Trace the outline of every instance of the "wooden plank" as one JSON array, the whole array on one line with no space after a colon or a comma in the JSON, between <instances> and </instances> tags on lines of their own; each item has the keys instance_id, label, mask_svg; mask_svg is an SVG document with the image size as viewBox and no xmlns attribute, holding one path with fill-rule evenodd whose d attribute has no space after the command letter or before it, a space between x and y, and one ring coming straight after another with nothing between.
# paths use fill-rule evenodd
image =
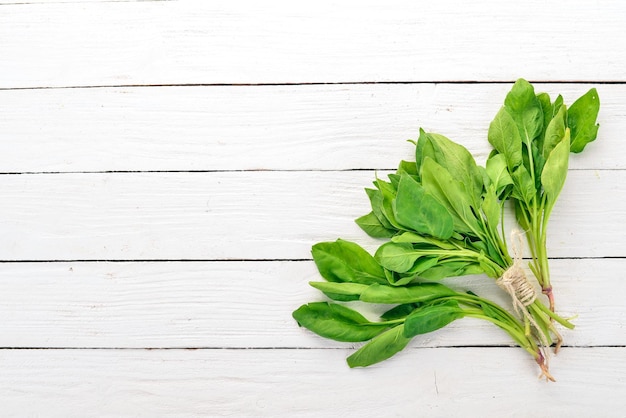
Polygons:
<instances>
[{"instance_id":1,"label":"wooden plank","mask_svg":"<svg viewBox=\"0 0 626 418\"><path fill-rule=\"evenodd\" d=\"M623 417L623 395L625 391L626 355L624 348L568 348L552 361L552 369L559 380L552 385L538 380L533 360L520 350L508 348L459 348L455 349L413 349L376 367L360 370L350 370L342 363L345 350L158 350L154 351L136 350L1 350L0 357L4 372L0 375L0 398L5 416L25 416L44 415L50 417L83 416L86 412L104 416L236 416L301 417L337 416L358 417L389 416L438 416L499 417L506 411L507 417L544 416L557 417L584 416Z\"/></svg>"},{"instance_id":2,"label":"wooden plank","mask_svg":"<svg viewBox=\"0 0 626 418\"><path fill-rule=\"evenodd\" d=\"M50 90L18 90L0 91L0 102L3 108L0 129L1 172L84 171L215 170L326 170L395 168L400 159L412 159L413 148L404 140L417 137L420 127L444 134L468 147L480 162L484 161L491 148L487 141L487 129L510 88L510 84L396 84L392 85L365 85L121 88ZM626 85L597 85L602 102L599 139L588 147L583 154L572 157L571 167L577 169L625 169L626 147L620 133L626 130ZM554 97L561 92L570 104L592 86L577 84L538 84L536 90L548 92Z\"/></svg>"},{"instance_id":3,"label":"wooden plank","mask_svg":"<svg viewBox=\"0 0 626 418\"><path fill-rule=\"evenodd\" d=\"M375 173L368 171L345 172L227 172L205 173L148 173L13 175L0 176L1 203L0 208L0 225L5 237L0 243L0 260L113 260L188 259L209 260L232 259L310 259L310 247L315 242L333 240L339 237L360 242L368 248L374 249L376 241L366 236L352 220L369 211L369 203L363 189L371 184ZM625 171L571 171L554 213L550 228L549 249L552 257L622 257L626 255L626 224L616 221L625 217L623 202L626 194ZM510 216L506 224L514 224Z\"/></svg>"},{"instance_id":4,"label":"wooden plank","mask_svg":"<svg viewBox=\"0 0 626 418\"><path fill-rule=\"evenodd\" d=\"M302 304L326 299L320 293L307 285L309 281L321 280L312 262L170 262L162 263L0 263L0 292L4 300L0 307L0 347L106 347L111 348L176 347L261 348L286 347L349 348L355 345L328 341L298 327L291 317L291 312ZM568 317L574 315L575 331L563 331L566 344L571 346L626 345L626 335L621 331L626 321L626 306L621 302L626 289L621 273L626 267L625 259L590 260L552 260L552 273L559 312ZM476 320L464 319L440 331L415 339L411 345L425 347L511 344L509 336L490 324ZM488 278L475 276L444 281L459 290L472 290L505 306L510 306L509 298ZM384 311L385 306L352 305L374 320Z\"/></svg>"},{"instance_id":5,"label":"wooden plank","mask_svg":"<svg viewBox=\"0 0 626 418\"><path fill-rule=\"evenodd\" d=\"M170 84L189 83L277 83L478 80L513 80L520 76L535 80L626 80L626 56L623 52L626 19L621 1L608 0L590 3L582 0L548 3L538 0L516 4L487 0L460 3L453 0L430 2L397 1L391 6L384 2L337 2L326 0L305 5L281 2L264 3L228 0L211 2L108 2L77 4L67 3L4 5L0 17L0 84L3 88L69 86Z\"/></svg>"}]
</instances>

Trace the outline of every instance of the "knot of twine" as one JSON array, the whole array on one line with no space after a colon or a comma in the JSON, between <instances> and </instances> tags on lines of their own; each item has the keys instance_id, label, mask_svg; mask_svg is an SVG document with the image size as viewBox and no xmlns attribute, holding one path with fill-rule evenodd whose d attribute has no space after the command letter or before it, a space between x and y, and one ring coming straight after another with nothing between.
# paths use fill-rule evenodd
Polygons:
<instances>
[{"instance_id":1,"label":"knot of twine","mask_svg":"<svg viewBox=\"0 0 626 418\"><path fill-rule=\"evenodd\" d=\"M511 234L512 247L514 259L513 265L508 268L501 277L496 280L496 284L502 289L510 295L515 312L524 316L538 331L541 340L544 345L548 344L546 339L534 318L530 314L527 307L533 303L537 297L537 293L534 287L528 279L522 267L522 233L515 229Z\"/></svg>"},{"instance_id":2,"label":"knot of twine","mask_svg":"<svg viewBox=\"0 0 626 418\"><path fill-rule=\"evenodd\" d=\"M536 300L537 296L535 289L527 278L522 266L522 233L518 230L513 230L511 234L511 239L513 254L513 264L505 271L501 277L496 280L497 285L511 296L515 310L519 313L519 310L523 311L527 311L525 308L530 305Z\"/></svg>"}]
</instances>

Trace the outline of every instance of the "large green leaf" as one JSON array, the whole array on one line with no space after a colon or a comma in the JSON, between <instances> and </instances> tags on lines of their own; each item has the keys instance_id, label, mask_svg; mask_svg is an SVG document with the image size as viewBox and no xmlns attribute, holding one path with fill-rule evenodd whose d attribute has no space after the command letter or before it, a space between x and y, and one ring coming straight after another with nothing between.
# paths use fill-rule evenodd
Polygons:
<instances>
[{"instance_id":1,"label":"large green leaf","mask_svg":"<svg viewBox=\"0 0 626 418\"><path fill-rule=\"evenodd\" d=\"M404 337L411 338L415 336L432 332L444 327L450 323L465 316L464 310L460 308L457 302L453 300L448 300L443 303L428 305L421 307L416 310L407 317L404 323Z\"/></svg>"},{"instance_id":2,"label":"large green leaf","mask_svg":"<svg viewBox=\"0 0 626 418\"><path fill-rule=\"evenodd\" d=\"M527 81L523 79L518 79L505 99L505 107L517 125L522 141L526 143L529 149L534 139L540 136L543 130L544 114L541 103L535 94L533 86Z\"/></svg>"},{"instance_id":3,"label":"large green leaf","mask_svg":"<svg viewBox=\"0 0 626 418\"><path fill-rule=\"evenodd\" d=\"M506 109L502 107L494 119L490 124L488 131L488 141L499 153L503 155L510 171L512 171L517 167L522 164L522 142L519 131L515 122L512 117Z\"/></svg>"},{"instance_id":4,"label":"large green leaf","mask_svg":"<svg viewBox=\"0 0 626 418\"><path fill-rule=\"evenodd\" d=\"M430 158L426 158L422 167L422 185L426 191L444 205L453 218L455 231L461 233L472 233L479 230L480 226L474 213L472 212L473 200L460 183L451 177L447 170Z\"/></svg>"},{"instance_id":5,"label":"large green leaf","mask_svg":"<svg viewBox=\"0 0 626 418\"><path fill-rule=\"evenodd\" d=\"M334 242L323 242L314 245L312 249L313 258L321 275L327 280L333 282L352 282L365 284L380 283L386 283L384 271L377 261L365 250L357 244L340 239Z\"/></svg>"},{"instance_id":6,"label":"large green leaf","mask_svg":"<svg viewBox=\"0 0 626 418\"><path fill-rule=\"evenodd\" d=\"M596 122L600 105L599 97L596 89L592 88L588 92L573 103L568 112L567 123L571 131L571 138L570 151L577 153L582 152L586 145L596 139L599 126Z\"/></svg>"},{"instance_id":7,"label":"large green leaf","mask_svg":"<svg viewBox=\"0 0 626 418\"><path fill-rule=\"evenodd\" d=\"M357 342L370 340L389 327L384 324L378 324L370 322L359 313L353 310L337 304L333 304L325 302L315 302L302 306L291 314L301 327L302 326L321 336L338 341L347 342Z\"/></svg>"},{"instance_id":8,"label":"large green leaf","mask_svg":"<svg viewBox=\"0 0 626 418\"><path fill-rule=\"evenodd\" d=\"M448 171L451 177L462 184L467 192L472 198L474 203L478 202L484 186L482 174L479 169L472 155L466 148L459 144L454 142L442 135L434 133L425 133L421 130L418 146L423 142L429 142L431 147L424 146L424 148L433 150L428 156ZM422 153L422 164L426 157Z\"/></svg>"},{"instance_id":9,"label":"large green leaf","mask_svg":"<svg viewBox=\"0 0 626 418\"><path fill-rule=\"evenodd\" d=\"M421 233L444 239L450 238L454 232L453 225L453 219L447 209L434 198L425 192L423 187L407 174L403 174L400 179L398 186L397 195L393 205L395 217L399 224L408 229Z\"/></svg>"},{"instance_id":10,"label":"large green leaf","mask_svg":"<svg viewBox=\"0 0 626 418\"><path fill-rule=\"evenodd\" d=\"M365 302L372 303L401 304L406 303L423 302L446 296L452 296L457 294L455 291L443 285L436 283L422 283L418 284L401 287L396 287L376 284L370 286L364 291L361 294L360 300Z\"/></svg>"},{"instance_id":11,"label":"large green leaf","mask_svg":"<svg viewBox=\"0 0 626 418\"><path fill-rule=\"evenodd\" d=\"M403 325L399 325L377 336L353 354L347 358L347 362L350 367L366 367L387 359L391 357L406 347L411 339L404 337Z\"/></svg>"},{"instance_id":12,"label":"large green leaf","mask_svg":"<svg viewBox=\"0 0 626 418\"><path fill-rule=\"evenodd\" d=\"M412 269L413 266L418 259L424 255L422 251L414 249L411 243L404 243L388 242L379 247L375 254L375 259L386 269L400 273L404 273Z\"/></svg>"}]
</instances>

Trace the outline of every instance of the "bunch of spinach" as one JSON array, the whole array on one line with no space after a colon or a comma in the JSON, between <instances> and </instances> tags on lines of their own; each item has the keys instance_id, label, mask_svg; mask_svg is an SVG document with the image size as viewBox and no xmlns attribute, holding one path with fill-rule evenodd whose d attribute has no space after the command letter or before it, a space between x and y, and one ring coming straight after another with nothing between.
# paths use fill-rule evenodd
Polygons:
<instances>
[{"instance_id":1,"label":"bunch of spinach","mask_svg":"<svg viewBox=\"0 0 626 418\"><path fill-rule=\"evenodd\" d=\"M301 306L293 315L299 324L322 336L340 341L371 341L347 359L350 366L366 366L386 359L403 349L413 337L439 329L461 317L474 317L492 322L507 332L515 342L532 354L548 379L553 379L548 372L545 349L554 342L559 346L562 340L553 321L572 329L572 323L555 313L549 279L546 249L546 224L565 180L569 151L579 152L595 138L598 127L595 123L599 104L596 91L592 89L567 110L560 95L553 104L546 94L535 95L532 85L520 79L506 98L505 104L489 127L489 142L496 148L489 157L485 168L478 166L468 150L443 136L421 130L415 145L415 162L401 161L398 169L385 180L376 177L373 188L365 189L371 203L371 212L357 219L357 224L370 236L386 240L372 256L357 244L341 240L316 244L311 252L324 282L310 283L335 302L356 301L395 305L381 316L381 321L370 321L356 311L337 303L319 302ZM530 286L531 298L521 303L515 289L508 288L521 321L499 306L470 292L459 292L434 281L456 276L485 274L500 284L515 269L515 276ZM525 229L533 258L531 268L550 303L549 307L538 299L517 260L519 253L512 258L506 243L503 221L504 205L508 199L513 201L518 222Z\"/></svg>"},{"instance_id":2,"label":"bunch of spinach","mask_svg":"<svg viewBox=\"0 0 626 418\"><path fill-rule=\"evenodd\" d=\"M532 84L520 78L507 95L503 106L489 126L488 139L494 149L487 161L486 167L492 178L497 178L496 189L499 198L503 200L510 199L514 202L516 218L521 227L525 230L531 254L532 261L529 265L543 292L548 297L550 310L554 312L555 306L549 271L546 242L548 221L566 179L570 151L576 153L582 152L588 143L595 140L599 126L596 122L600 104L597 89L591 89L567 108L560 94L553 103L547 93L535 94Z\"/></svg>"}]
</instances>

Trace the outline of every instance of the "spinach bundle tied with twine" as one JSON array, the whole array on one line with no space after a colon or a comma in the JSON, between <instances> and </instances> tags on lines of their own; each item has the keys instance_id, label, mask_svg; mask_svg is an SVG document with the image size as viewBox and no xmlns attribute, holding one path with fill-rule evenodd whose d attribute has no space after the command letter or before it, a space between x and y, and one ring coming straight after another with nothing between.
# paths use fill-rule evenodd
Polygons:
<instances>
[{"instance_id":1,"label":"spinach bundle tied with twine","mask_svg":"<svg viewBox=\"0 0 626 418\"><path fill-rule=\"evenodd\" d=\"M376 177L373 188L365 189L371 205L371 212L357 219L357 223L369 236L385 240L373 256L357 244L342 240L318 243L312 249L313 258L324 281L310 282L312 286L324 293L331 301L309 303L294 311L293 316L300 325L324 337L345 342L368 342L347 359L351 367L366 366L385 360L403 349L413 337L435 331L464 316L487 320L502 329L534 358L547 380L553 380L548 367L548 347L555 343L557 347L563 342L554 322L573 329L572 323L554 312L551 295L546 292L547 262L545 247L545 225L565 179L569 150L579 151L596 136L595 117L581 117L580 110L569 120L561 98L553 104L543 95L535 95L529 83L519 79L507 97L505 105L489 128L489 141L495 148L488 160L486 168L478 165L467 149L443 136L421 130L415 145L415 161L401 161L398 169L385 180ZM473 280L480 280L479 275L486 275L511 296L512 308L508 310L474 293L455 290L441 283L444 278L471 275ZM503 216L507 199L514 201L518 221L529 239L533 259L531 269L548 298L548 307L538 296L534 286L527 278L521 260L523 233L514 231L507 246ZM346 306L351 301L390 305L377 321L371 321L357 311ZM538 120L535 110L529 111L519 104L520 87L540 105L542 124L530 133L528 119ZM573 125L583 137L573 149L570 137ZM542 228L529 231L538 218ZM522 137L531 138L526 153ZM571 107L591 95L597 97L594 89ZM526 176L532 180L532 192ZM536 156L539 149L544 159Z\"/></svg>"}]
</instances>

